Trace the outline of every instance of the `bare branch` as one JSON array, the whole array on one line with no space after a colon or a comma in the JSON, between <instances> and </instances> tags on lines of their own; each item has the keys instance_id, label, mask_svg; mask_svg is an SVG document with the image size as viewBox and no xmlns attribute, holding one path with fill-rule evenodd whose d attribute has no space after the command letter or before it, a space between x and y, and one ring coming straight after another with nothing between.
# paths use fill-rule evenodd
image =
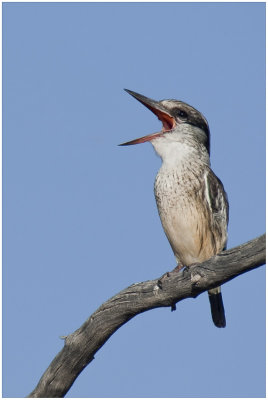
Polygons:
<instances>
[{"instance_id":1,"label":"bare branch","mask_svg":"<svg viewBox=\"0 0 268 400\"><path fill-rule=\"evenodd\" d=\"M194 297L211 288L222 284L250 270L265 264L265 234L235 248L225 251L205 262L191 267L180 272L173 272L159 281L159 279L134 284L123 290L100 306L79 329L65 338L65 345L52 362L41 378L37 386L28 397L63 397L81 372L93 359L95 354L116 330L139 313L158 307L174 307L176 303L186 298Z\"/></svg>"}]
</instances>

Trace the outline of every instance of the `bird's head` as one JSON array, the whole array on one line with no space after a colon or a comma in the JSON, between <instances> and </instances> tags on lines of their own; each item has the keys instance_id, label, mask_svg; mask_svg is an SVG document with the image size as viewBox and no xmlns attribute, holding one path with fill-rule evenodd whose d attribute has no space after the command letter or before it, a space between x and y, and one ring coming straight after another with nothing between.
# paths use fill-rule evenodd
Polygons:
<instances>
[{"instance_id":1,"label":"bird's head","mask_svg":"<svg viewBox=\"0 0 268 400\"><path fill-rule=\"evenodd\" d=\"M160 142L167 145L170 143L180 142L180 143L189 141L205 147L209 154L210 148L210 135L208 123L203 115L197 110L191 106L181 101L175 100L166 100L156 101L135 92L125 89L126 91L154 113L162 123L162 131L155 133L121 144L121 146L132 145L147 142L147 141L152 142L155 148L161 146Z\"/></svg>"}]
</instances>

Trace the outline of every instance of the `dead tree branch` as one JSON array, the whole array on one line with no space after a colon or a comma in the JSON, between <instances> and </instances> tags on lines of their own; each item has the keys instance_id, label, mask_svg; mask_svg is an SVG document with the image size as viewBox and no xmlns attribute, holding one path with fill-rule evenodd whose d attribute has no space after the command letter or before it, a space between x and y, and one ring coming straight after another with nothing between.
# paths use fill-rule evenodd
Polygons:
<instances>
[{"instance_id":1,"label":"dead tree branch","mask_svg":"<svg viewBox=\"0 0 268 400\"><path fill-rule=\"evenodd\" d=\"M28 397L63 397L67 392L79 374L94 358L95 353L100 349L113 333L132 318L138 314L157 307L174 307L176 303L186 298L194 297L211 288L222 284L246 272L265 264L265 234L237 247L223 252L203 263L175 273L171 273L160 281L156 279L131 285L101 305L99 309L94 312L82 326L73 333L66 337L63 349L59 352L41 378L37 386Z\"/></svg>"}]
</instances>

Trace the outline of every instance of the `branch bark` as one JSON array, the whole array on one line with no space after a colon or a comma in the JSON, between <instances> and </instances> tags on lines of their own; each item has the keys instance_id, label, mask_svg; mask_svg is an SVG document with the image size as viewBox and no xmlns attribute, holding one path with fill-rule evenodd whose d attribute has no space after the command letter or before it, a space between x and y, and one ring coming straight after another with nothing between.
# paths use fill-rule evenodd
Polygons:
<instances>
[{"instance_id":1,"label":"branch bark","mask_svg":"<svg viewBox=\"0 0 268 400\"><path fill-rule=\"evenodd\" d=\"M81 371L94 359L94 355L117 329L138 314L157 307L170 307L174 308L176 303L186 298L195 297L207 290L222 284L246 272L265 264L265 234L259 237L232 249L225 251L209 260L179 272L171 272L160 281L156 279L131 285L101 305L87 320L80 328L65 338L64 348L59 352L41 378L38 384L28 397L64 397Z\"/></svg>"}]
</instances>

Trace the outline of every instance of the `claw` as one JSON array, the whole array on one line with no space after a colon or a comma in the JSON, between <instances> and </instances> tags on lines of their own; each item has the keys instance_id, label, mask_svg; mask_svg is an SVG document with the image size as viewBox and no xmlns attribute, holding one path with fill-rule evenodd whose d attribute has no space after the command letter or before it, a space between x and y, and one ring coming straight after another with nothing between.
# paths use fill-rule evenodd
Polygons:
<instances>
[{"instance_id":1,"label":"claw","mask_svg":"<svg viewBox=\"0 0 268 400\"><path fill-rule=\"evenodd\" d=\"M170 276L170 272L167 272L164 274L158 279L157 284L160 289L162 289L162 284L164 279L168 278Z\"/></svg>"},{"instance_id":2,"label":"claw","mask_svg":"<svg viewBox=\"0 0 268 400\"><path fill-rule=\"evenodd\" d=\"M162 289L162 284L164 280L165 279L170 277L170 274L179 272L184 266L180 264L178 264L172 271L168 272L167 272L160 277L157 282L157 286L161 289ZM173 308L172 311L174 311ZM176 307L175 308L176 310Z\"/></svg>"}]
</instances>

